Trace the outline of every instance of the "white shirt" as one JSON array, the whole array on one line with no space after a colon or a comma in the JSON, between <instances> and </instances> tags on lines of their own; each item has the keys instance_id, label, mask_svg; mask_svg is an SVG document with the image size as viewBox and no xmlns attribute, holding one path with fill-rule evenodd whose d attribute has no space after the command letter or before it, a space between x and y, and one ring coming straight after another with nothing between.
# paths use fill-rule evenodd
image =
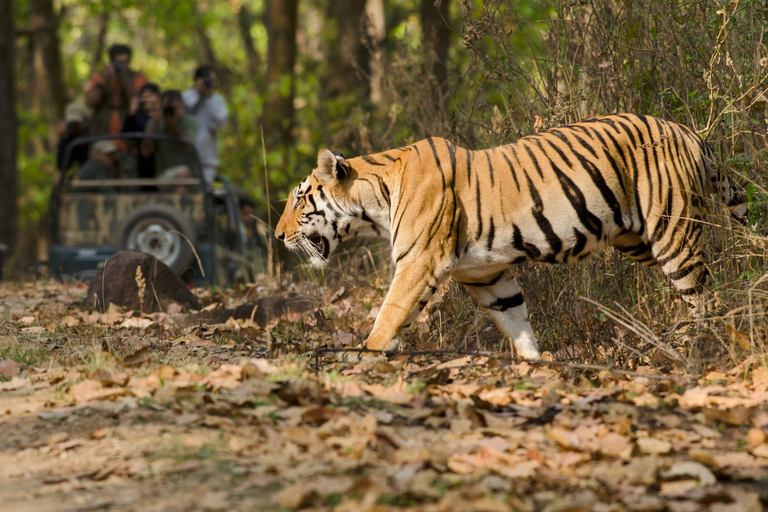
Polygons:
<instances>
[{"instance_id":1,"label":"white shirt","mask_svg":"<svg viewBox=\"0 0 768 512\"><path fill-rule=\"evenodd\" d=\"M220 94L216 93L206 98L201 99L199 94L193 87L182 92L182 97L188 114L196 116L199 127L196 139L196 146L202 167L218 167L220 162L218 146L216 136L217 131L224 127L228 120L228 110L225 100Z\"/></svg>"}]
</instances>

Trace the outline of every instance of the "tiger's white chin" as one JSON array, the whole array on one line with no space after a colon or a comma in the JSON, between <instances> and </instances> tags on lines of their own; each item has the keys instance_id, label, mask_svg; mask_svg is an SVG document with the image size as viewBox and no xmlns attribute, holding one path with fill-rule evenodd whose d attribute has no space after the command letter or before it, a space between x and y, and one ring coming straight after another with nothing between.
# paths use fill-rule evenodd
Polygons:
<instances>
[{"instance_id":1,"label":"tiger's white chin","mask_svg":"<svg viewBox=\"0 0 768 512\"><path fill-rule=\"evenodd\" d=\"M310 264L314 267L317 268L322 269L328 266L328 260L318 256L311 256L309 259Z\"/></svg>"}]
</instances>

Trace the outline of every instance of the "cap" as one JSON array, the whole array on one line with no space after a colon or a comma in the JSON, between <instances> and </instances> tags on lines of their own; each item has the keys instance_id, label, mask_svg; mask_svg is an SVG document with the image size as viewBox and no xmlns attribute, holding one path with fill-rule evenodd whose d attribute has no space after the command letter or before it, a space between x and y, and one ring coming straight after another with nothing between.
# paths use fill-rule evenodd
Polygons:
<instances>
[{"instance_id":1,"label":"cap","mask_svg":"<svg viewBox=\"0 0 768 512\"><path fill-rule=\"evenodd\" d=\"M85 106L79 103L73 103L68 104L65 108L64 115L64 119L66 123L73 122L86 122L89 117L89 113Z\"/></svg>"},{"instance_id":2,"label":"cap","mask_svg":"<svg viewBox=\"0 0 768 512\"><path fill-rule=\"evenodd\" d=\"M97 153L106 154L116 152L118 148L113 141L109 140L102 140L95 143L92 148L92 153Z\"/></svg>"}]
</instances>

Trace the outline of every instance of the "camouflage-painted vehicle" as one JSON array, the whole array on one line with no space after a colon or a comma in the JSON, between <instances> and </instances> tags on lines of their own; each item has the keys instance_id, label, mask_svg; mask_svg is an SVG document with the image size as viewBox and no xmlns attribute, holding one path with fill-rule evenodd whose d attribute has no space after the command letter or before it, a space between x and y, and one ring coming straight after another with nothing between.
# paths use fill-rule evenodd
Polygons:
<instances>
[{"instance_id":1,"label":"camouflage-painted vehicle","mask_svg":"<svg viewBox=\"0 0 768 512\"><path fill-rule=\"evenodd\" d=\"M99 141L112 140L119 149L110 151L115 157L115 165L106 174L86 177L83 168L91 163L75 164L63 173L51 196L52 243L49 253L48 267L51 274L62 278L91 279L109 256L122 249L135 249L152 254L179 273L185 281L201 286L214 285L224 286L252 280L255 273L264 272L266 265L266 244L263 229L247 229L241 217L240 209L243 202L252 203L241 189L236 188L224 177L217 177L212 186L204 184L196 151L184 139L140 133L130 133L113 136L86 137L75 140L68 146L64 159L66 169L76 146L86 144L92 148ZM154 178L140 178L138 150L142 138L155 139L157 144L166 144L185 149L181 177L157 168ZM96 158L92 151L90 159Z\"/></svg>"}]
</instances>

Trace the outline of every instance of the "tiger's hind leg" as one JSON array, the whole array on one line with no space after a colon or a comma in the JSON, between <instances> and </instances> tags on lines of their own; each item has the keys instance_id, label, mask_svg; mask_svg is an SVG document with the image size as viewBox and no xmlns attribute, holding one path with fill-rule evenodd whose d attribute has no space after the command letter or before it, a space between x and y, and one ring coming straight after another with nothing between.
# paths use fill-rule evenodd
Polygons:
<instances>
[{"instance_id":1,"label":"tiger's hind leg","mask_svg":"<svg viewBox=\"0 0 768 512\"><path fill-rule=\"evenodd\" d=\"M668 276L690 308L693 316L699 316L714 309L716 300L713 295L708 289L712 283L712 277L707 266L700 242L701 228L697 226L683 224L676 226L676 234L680 237L675 243L665 239L653 243L652 248L653 255L658 262L663 273Z\"/></svg>"},{"instance_id":2,"label":"tiger's hind leg","mask_svg":"<svg viewBox=\"0 0 768 512\"><path fill-rule=\"evenodd\" d=\"M472 282L461 282L483 308L495 324L502 334L506 335L513 342L518 354L524 358L533 359L540 359L539 347L528 318L527 310L518 281L509 268L497 274L490 275L483 279L472 279Z\"/></svg>"}]
</instances>

